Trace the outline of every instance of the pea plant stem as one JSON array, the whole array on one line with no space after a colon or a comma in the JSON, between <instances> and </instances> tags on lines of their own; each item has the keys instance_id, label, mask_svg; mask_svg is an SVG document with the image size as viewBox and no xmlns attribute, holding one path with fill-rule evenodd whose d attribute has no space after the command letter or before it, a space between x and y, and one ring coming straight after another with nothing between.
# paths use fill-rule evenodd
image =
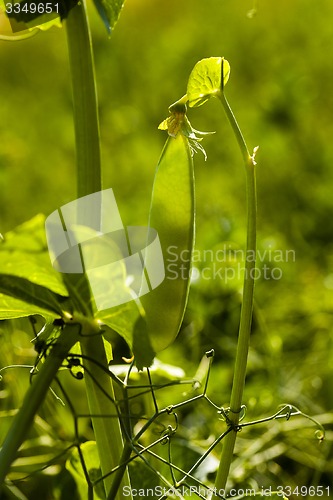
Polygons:
<instances>
[{"instance_id":1,"label":"pea plant stem","mask_svg":"<svg viewBox=\"0 0 333 500\"><path fill-rule=\"evenodd\" d=\"M101 162L97 95L91 36L86 9L85 0L70 10L66 23L68 47L72 81L76 150L77 172L77 194L79 198L102 190L101 175ZM103 365L107 371L108 363L102 337L94 335L90 337L87 331L87 338L81 342L82 353L88 355L91 361L87 361L86 390L90 412L101 417L93 417L92 420L103 476L118 465L123 449L123 442L119 420L109 415L115 414L115 409L113 404L114 392L111 378L97 365ZM104 481L106 493L111 489L113 479L112 475L108 475ZM122 485L130 485L127 469L122 480ZM80 214L86 225L89 225L89 214ZM123 497L121 488L115 499L121 500ZM94 374L94 380L90 377L88 373ZM94 381L98 380L98 386Z\"/></svg>"},{"instance_id":2,"label":"pea plant stem","mask_svg":"<svg viewBox=\"0 0 333 500\"><path fill-rule=\"evenodd\" d=\"M256 263L253 257L256 253L256 213L257 209L256 190L255 162L254 157L250 155L244 139L235 117L223 92L221 94L220 99L232 127L241 150L244 161L246 177L247 221L247 237L245 270L243 288L243 293L238 340L233 379L230 403L230 409L228 415L228 425L232 426L232 431L228 433L223 441L223 448L219 467L215 484L216 491L220 491L225 490L234 452L235 445L245 383L248 353L249 349L251 329L253 304L255 269ZM214 500L219 497L213 496Z\"/></svg>"},{"instance_id":3,"label":"pea plant stem","mask_svg":"<svg viewBox=\"0 0 333 500\"><path fill-rule=\"evenodd\" d=\"M101 465L102 475L107 475L104 480L105 491L108 492L112 489L115 476L108 474L113 468L119 465L124 448L119 419L117 417L114 401L115 397L112 382L106 371L101 369L100 365L107 367L108 365L104 347L102 337L98 336L92 336L81 343L82 354L89 358L85 360L86 373L85 378L87 398L91 414L101 416L92 417L92 422L99 455ZM113 499L121 500L123 498L122 491L124 485L129 486L129 479L127 471L124 469L121 486ZM98 360L99 366L94 363L94 359ZM98 381L98 385L94 381ZM92 374L93 378L89 375Z\"/></svg>"},{"instance_id":4,"label":"pea plant stem","mask_svg":"<svg viewBox=\"0 0 333 500\"><path fill-rule=\"evenodd\" d=\"M77 180L77 195L81 197L101 190L101 164L99 123L97 94L91 36L88 21L86 6L86 0L84 0L70 10L66 23L67 40L72 84L73 106L76 146Z\"/></svg>"}]
</instances>

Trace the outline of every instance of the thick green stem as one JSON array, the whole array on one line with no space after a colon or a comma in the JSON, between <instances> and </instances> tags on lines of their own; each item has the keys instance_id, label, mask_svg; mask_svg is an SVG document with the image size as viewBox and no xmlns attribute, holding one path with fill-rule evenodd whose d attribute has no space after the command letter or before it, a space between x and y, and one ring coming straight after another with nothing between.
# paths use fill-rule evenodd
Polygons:
<instances>
[{"instance_id":1,"label":"thick green stem","mask_svg":"<svg viewBox=\"0 0 333 500\"><path fill-rule=\"evenodd\" d=\"M101 190L101 170L99 124L96 85L91 37L88 22L85 0L83 0L70 10L66 23L67 37L73 93L73 103L75 130L76 146L77 178L77 196L81 197Z\"/></svg>"},{"instance_id":2,"label":"thick green stem","mask_svg":"<svg viewBox=\"0 0 333 500\"><path fill-rule=\"evenodd\" d=\"M39 371L33 378L33 381L26 394L21 408L15 417L1 449L0 456L0 485L2 485L12 463L15 459L18 450L26 438L33 423L34 418L46 396L50 386L68 352L78 340L79 336L79 325L72 325L64 328L58 340L51 349L49 354L46 358Z\"/></svg>"},{"instance_id":3,"label":"thick green stem","mask_svg":"<svg viewBox=\"0 0 333 500\"><path fill-rule=\"evenodd\" d=\"M254 157L250 155L244 139L231 109L223 93L220 98L237 139L244 159L246 176L247 206L247 238L245 272L244 276L243 293L238 341L233 380L230 404L230 409L228 414L229 422L232 427L232 431L228 433L223 442L223 447L222 454L215 484L216 492L225 490L233 455L242 403L243 394L245 383L248 353L250 340L252 318L254 287L255 269L256 263L254 257L256 253L256 190L255 167ZM214 500L219 497L213 496Z\"/></svg>"},{"instance_id":4,"label":"thick green stem","mask_svg":"<svg viewBox=\"0 0 333 500\"><path fill-rule=\"evenodd\" d=\"M102 190L98 109L91 38L85 4L84 0L70 11L66 23L69 54L72 81L77 163L77 194L79 198ZM90 411L93 416L92 421L103 475L107 474L118 465L124 447L119 420L109 415L115 415L113 384L107 373L108 363L102 338L94 335L81 342L82 353L91 359L84 362L87 372L85 377L88 402ZM95 214L81 213L77 216L84 224L89 226L90 216L94 217L93 221L96 225ZM103 481L107 495L112 485L113 476L109 474ZM129 478L127 470L123 477L122 485L129 485ZM123 498L121 489L115 498L119 500ZM102 365L105 370L100 369L98 365Z\"/></svg>"},{"instance_id":5,"label":"thick green stem","mask_svg":"<svg viewBox=\"0 0 333 500\"><path fill-rule=\"evenodd\" d=\"M107 373L108 365L102 338L99 336L92 336L81 343L82 354L88 357L84 363L87 372L85 377L87 397L90 411L93 416L92 421L95 437L100 458L102 474L106 476L112 469L120 464L123 448L123 442L119 420L115 417L116 411L114 402L115 398L111 377ZM123 486L129 485L129 479L127 471L125 471L119 492L113 498L119 500L123 499L122 490ZM111 490L114 479L114 475L108 475L104 480L105 489L107 493ZM99 365L105 366L105 370L101 369ZM98 365L92 360L98 360Z\"/></svg>"}]
</instances>

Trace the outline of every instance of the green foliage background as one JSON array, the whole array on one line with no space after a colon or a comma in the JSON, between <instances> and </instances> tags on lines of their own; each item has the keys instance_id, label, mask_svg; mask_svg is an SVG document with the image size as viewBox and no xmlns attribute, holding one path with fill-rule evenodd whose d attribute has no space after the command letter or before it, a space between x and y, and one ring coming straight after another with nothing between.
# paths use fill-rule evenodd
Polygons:
<instances>
[{"instance_id":1,"label":"green foliage background","mask_svg":"<svg viewBox=\"0 0 333 500\"><path fill-rule=\"evenodd\" d=\"M325 423L328 429L326 442L319 446L312 433L303 428L304 422L270 425L243 432L238 441L243 458L237 458L232 480L238 484L323 484L332 486L333 458L332 450L333 366L332 324L333 314L333 167L332 26L333 6L331 0L302 0L271 2L259 1L257 15L250 19L246 14L254 7L250 1L214 0L128 0L110 41L92 6L91 13L99 98L105 187L113 187L125 225L146 225L154 170L166 136L156 127L166 117L168 106L184 94L188 77L195 63L203 57L223 56L231 63L231 74L226 93L250 147L258 145L258 244L259 250L295 251L295 261L258 263L281 268L284 274L280 280L259 279L256 285L256 304L246 397L249 418L271 415L280 403L290 402ZM75 197L75 167L71 96L65 30L53 29L20 43L0 43L0 231L6 232L39 212L47 214ZM196 155L197 223L196 249L218 249L229 243L237 248L244 248L245 230L245 206L244 179L239 151L218 102L211 101L204 107L188 113L191 123L199 130L215 130L216 134L203 139L208 159ZM176 343L161 355L164 360L176 362L192 375L205 350L214 347L216 355L210 391L219 404L228 404L238 322L240 278L225 282L201 279L194 283L184 325ZM202 409L189 420L188 431L193 442L218 431L219 422ZM10 340L20 353L30 345L18 327ZM1 352L5 364L13 353ZM201 261L196 267L215 266Z\"/></svg>"}]
</instances>

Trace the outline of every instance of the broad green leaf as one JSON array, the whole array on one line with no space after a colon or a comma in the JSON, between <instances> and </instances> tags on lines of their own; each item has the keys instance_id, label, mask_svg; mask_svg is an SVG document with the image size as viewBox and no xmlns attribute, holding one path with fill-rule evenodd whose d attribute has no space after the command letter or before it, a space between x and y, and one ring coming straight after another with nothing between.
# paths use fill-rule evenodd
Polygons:
<instances>
[{"instance_id":1,"label":"broad green leaf","mask_svg":"<svg viewBox=\"0 0 333 500\"><path fill-rule=\"evenodd\" d=\"M33 315L39 315L43 317L47 322L51 322L60 315L50 312L50 311L35 305L32 305L21 300L16 299L10 296L0 293L0 318L1 320L18 318L23 317L27 317Z\"/></svg>"},{"instance_id":2,"label":"broad green leaf","mask_svg":"<svg viewBox=\"0 0 333 500\"><path fill-rule=\"evenodd\" d=\"M41 214L31 220L19 226L14 230L6 233L0 243L0 315L2 319L7 319L40 314L48 321L58 317L63 309L68 293L61 279L61 275L52 268L46 244L44 225L45 219Z\"/></svg>"},{"instance_id":3,"label":"broad green leaf","mask_svg":"<svg viewBox=\"0 0 333 500\"><path fill-rule=\"evenodd\" d=\"M104 303L112 296L117 304L117 297L124 293L131 294L130 288L126 284L125 266L121 264L122 255L117 248L111 249L115 260L119 259L119 268L115 272L114 278L107 281L103 280L103 268L94 270L94 298L100 306L98 311L92 302L90 290L86 274L63 274L53 269L48 252L44 229L45 221L44 216L40 215L4 235L4 241L0 243L0 318L7 319L40 314L48 321L60 316L63 310L68 310L69 303L73 304L72 308L88 316L93 315L109 326L125 339L136 356L138 366L148 366L153 362L154 352L149 346L147 334L143 332L142 342L138 338L136 325L143 312L138 302L134 300L111 308L102 309ZM113 241L101 239L93 244L90 252L88 248L85 255L89 261L89 265L93 268L98 254L98 263L105 258L110 258L110 246Z\"/></svg>"},{"instance_id":4,"label":"broad green leaf","mask_svg":"<svg viewBox=\"0 0 333 500\"><path fill-rule=\"evenodd\" d=\"M153 362L155 356L155 352L153 346L153 341L151 338L151 331L149 331L148 325L145 318L139 317L134 325L132 333L133 339L133 352L135 356L135 360L138 370L141 370L145 367L149 367Z\"/></svg>"},{"instance_id":5,"label":"broad green leaf","mask_svg":"<svg viewBox=\"0 0 333 500\"><path fill-rule=\"evenodd\" d=\"M117 332L127 343L130 347L135 357L136 365L139 370L151 365L155 357L155 353L151 345L146 324L144 318L141 316L142 312L135 301L133 301L107 310L99 311L95 314L95 318L99 319L113 330ZM111 343L112 339L110 332L106 331L103 335L105 339Z\"/></svg>"},{"instance_id":6,"label":"broad green leaf","mask_svg":"<svg viewBox=\"0 0 333 500\"><path fill-rule=\"evenodd\" d=\"M108 362L112 361L113 357L112 348L109 342L103 337L103 342L106 355Z\"/></svg>"},{"instance_id":7,"label":"broad green leaf","mask_svg":"<svg viewBox=\"0 0 333 500\"><path fill-rule=\"evenodd\" d=\"M63 311L68 305L68 298L59 295L46 288L33 283L24 278L11 275L0 274L0 292L20 300L37 307L62 316Z\"/></svg>"},{"instance_id":8,"label":"broad green leaf","mask_svg":"<svg viewBox=\"0 0 333 500\"><path fill-rule=\"evenodd\" d=\"M62 275L53 269L48 252L45 234L45 217L40 214L29 221L19 226L14 230L9 232L4 235L4 241L0 243L0 274L12 275L27 279L31 282L49 289L57 294L65 296L69 294L62 280Z\"/></svg>"},{"instance_id":9,"label":"broad green leaf","mask_svg":"<svg viewBox=\"0 0 333 500\"><path fill-rule=\"evenodd\" d=\"M102 499L106 498L103 485L103 481L99 481L95 487L94 486L93 497L88 494L88 486L85 474L77 448L74 448L70 456L66 462L66 468L72 475L77 485L79 495L81 500L86 500L87 498ZM97 481L101 476L100 462L96 442L94 441L88 441L80 445L81 452L84 460L85 467L91 482Z\"/></svg>"},{"instance_id":10,"label":"broad green leaf","mask_svg":"<svg viewBox=\"0 0 333 500\"><path fill-rule=\"evenodd\" d=\"M102 20L109 34L110 34L116 23L117 22L124 4L125 0L94 0L95 5Z\"/></svg>"},{"instance_id":11,"label":"broad green leaf","mask_svg":"<svg viewBox=\"0 0 333 500\"><path fill-rule=\"evenodd\" d=\"M128 276L123 254L120 247L109 234L102 237L92 238L87 241L85 245L81 245L81 249L85 267L87 271L86 275L68 275L63 274L72 299L77 304L77 309L82 311L82 300L86 305L91 298L94 317L102 321L125 339L135 355L137 366L141 368L151 365L155 353L149 346L149 341L146 329L143 328L138 337L138 324L142 326L141 318L145 314L136 293L131 288L131 276ZM86 228L79 228L89 234L94 237L94 232ZM104 336L107 340L111 338L107 331ZM146 230L144 232L143 246L146 242ZM91 292L87 288L88 279L90 286ZM88 278L84 287L84 276Z\"/></svg>"},{"instance_id":12,"label":"broad green leaf","mask_svg":"<svg viewBox=\"0 0 333 500\"><path fill-rule=\"evenodd\" d=\"M132 334L133 327L139 316L139 311L134 301L125 304L108 309L103 310L95 312L95 318L100 320L112 329L116 331L119 335L123 337L130 347L132 348L133 339ZM107 340L111 339L110 338L107 331L104 335Z\"/></svg>"},{"instance_id":13,"label":"broad green leaf","mask_svg":"<svg viewBox=\"0 0 333 500\"><path fill-rule=\"evenodd\" d=\"M194 180L193 163L187 137L179 134L174 138L169 136L158 164L155 176L150 212L149 227L154 228L158 233L163 253L165 269L165 279L159 286L146 295L141 297L141 302L144 309L148 335L152 347L155 352L162 350L172 343L177 335L181 325L187 301L190 279L191 256L193 247L194 233ZM145 260L147 268L154 265L154 257L147 252ZM139 339L139 328L144 325L137 324Z\"/></svg>"},{"instance_id":14,"label":"broad green leaf","mask_svg":"<svg viewBox=\"0 0 333 500\"><path fill-rule=\"evenodd\" d=\"M203 59L196 64L190 75L187 88L187 95L190 107L198 107L205 103L209 98L218 96L223 90L229 78L230 72L230 66L227 60L222 57L212 57Z\"/></svg>"}]
</instances>

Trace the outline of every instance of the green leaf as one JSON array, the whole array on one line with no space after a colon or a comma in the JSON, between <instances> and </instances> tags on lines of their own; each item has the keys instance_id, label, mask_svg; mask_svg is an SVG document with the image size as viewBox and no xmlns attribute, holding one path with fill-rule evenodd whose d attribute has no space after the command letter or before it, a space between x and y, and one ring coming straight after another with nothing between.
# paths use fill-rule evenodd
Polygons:
<instances>
[{"instance_id":1,"label":"green leaf","mask_svg":"<svg viewBox=\"0 0 333 500\"><path fill-rule=\"evenodd\" d=\"M79 494L81 500L86 500L87 498L102 499L106 498L103 485L103 481L98 481L94 489L92 498L88 493L88 486L85 474L77 448L74 448L70 456L66 462L66 468L72 475L77 485ZM88 441L80 445L80 448L84 462L85 468L92 483L97 481L101 476L100 462L96 442L94 441Z\"/></svg>"},{"instance_id":2,"label":"green leaf","mask_svg":"<svg viewBox=\"0 0 333 500\"><path fill-rule=\"evenodd\" d=\"M165 279L159 286L146 295L142 296L140 300L146 315L147 331L152 348L156 352L162 350L172 343L177 335L181 325L187 301L190 279L191 258L194 238L194 217L195 213L194 198L194 180L193 163L187 137L179 134L174 138L169 136L158 164L155 177L150 212L149 227L154 228L158 233L163 253L165 269ZM146 253L146 267L154 266L154 256ZM144 324L136 325L138 329ZM139 339L139 330L137 334Z\"/></svg>"},{"instance_id":3,"label":"green leaf","mask_svg":"<svg viewBox=\"0 0 333 500\"><path fill-rule=\"evenodd\" d=\"M55 271L51 265L46 242L44 225L45 219L41 214L31 220L19 226L14 230L6 233L0 243L0 318L5 319L30 316L36 314L42 315L49 322L59 316L65 307L68 294L67 290L63 283L61 274Z\"/></svg>"},{"instance_id":4,"label":"green leaf","mask_svg":"<svg viewBox=\"0 0 333 500\"><path fill-rule=\"evenodd\" d=\"M46 288L33 283L24 278L10 275L0 274L0 292L20 300L37 307L56 314L62 317L64 308L63 307L68 302L68 298L59 295Z\"/></svg>"},{"instance_id":5,"label":"green leaf","mask_svg":"<svg viewBox=\"0 0 333 500\"><path fill-rule=\"evenodd\" d=\"M124 256L119 245L109 235L89 240L83 249L81 246L85 266L88 270L86 274L90 284L95 319L99 319L124 338L132 350L135 356L138 369L151 364L155 354L150 345L146 327L141 320L145 314L136 293L131 288L130 280L124 262ZM68 278L75 278L75 275L64 275L72 300L82 309L81 305L85 295L85 289L82 284L84 275L77 275L77 286L73 280L69 282ZM108 264L113 263L112 272L109 267L107 273L103 264ZM111 342L110 333L106 331L104 337ZM83 302L88 303L89 297ZM143 238L143 244L147 241ZM83 229L90 232L88 228Z\"/></svg>"},{"instance_id":6,"label":"green leaf","mask_svg":"<svg viewBox=\"0 0 333 500\"><path fill-rule=\"evenodd\" d=\"M46 321L52 322L54 318L61 316L63 311L69 309L69 305L73 304L72 309L78 311L87 316L94 316L109 326L125 339L135 354L138 366L151 366L155 353L149 345L147 334L143 329L141 342L137 334L137 323L144 311L135 300L107 309L95 311L91 302L91 296L86 274L63 274L54 270L51 264L46 242L44 225L45 221L44 216L39 215L5 235L4 240L0 242L0 319L7 319L30 316L36 314L42 315ZM94 298L98 300L100 309L103 305L103 300L107 301L110 296L115 297L125 293L130 294L130 289L126 288L126 278L125 269L120 260L119 269L115 271L115 277L107 282L99 278L99 268L94 269ZM101 258L110 258L110 251L116 260L123 258L118 248L111 248L112 244L111 240L99 238L91 248L91 253L88 248L85 255L89 261L90 266L94 268L94 259L98 258L97 265ZM104 336L108 341L108 334Z\"/></svg>"},{"instance_id":7,"label":"green leaf","mask_svg":"<svg viewBox=\"0 0 333 500\"><path fill-rule=\"evenodd\" d=\"M42 469L47 463L51 463L55 456L65 451L66 446L66 442L57 439L57 436L52 427L47 424L47 422L38 417L40 427L37 432L41 435L34 436L26 440L19 453L17 458L11 467L11 473L17 478L23 478L28 474L36 471L36 469Z\"/></svg>"},{"instance_id":8,"label":"green leaf","mask_svg":"<svg viewBox=\"0 0 333 500\"><path fill-rule=\"evenodd\" d=\"M88 317L93 317L93 307L91 294L89 284L86 273L78 274L73 274L63 273L63 279L65 284L73 306L73 310L77 311Z\"/></svg>"},{"instance_id":9,"label":"green leaf","mask_svg":"<svg viewBox=\"0 0 333 500\"><path fill-rule=\"evenodd\" d=\"M109 34L110 34L116 23L117 22L124 4L125 0L94 0L95 5L102 20Z\"/></svg>"},{"instance_id":10,"label":"green leaf","mask_svg":"<svg viewBox=\"0 0 333 500\"><path fill-rule=\"evenodd\" d=\"M133 352L135 356L135 360L138 370L141 370L145 367L149 367L153 362L155 356L155 352L152 345L151 337L147 322L143 317L139 317L134 326L133 331Z\"/></svg>"},{"instance_id":11,"label":"green leaf","mask_svg":"<svg viewBox=\"0 0 333 500\"><path fill-rule=\"evenodd\" d=\"M217 97L223 90L229 78L230 72L230 66L227 60L222 57L212 57L203 59L196 64L190 75L187 88L187 95L190 107L198 107L205 103L210 97Z\"/></svg>"},{"instance_id":12,"label":"green leaf","mask_svg":"<svg viewBox=\"0 0 333 500\"><path fill-rule=\"evenodd\" d=\"M159 478L155 472L145 465L147 464L140 460L136 460L129 463L129 471L131 483L131 488L135 491L140 491L141 498L146 498L150 500L156 500L162 496L158 492L158 487L160 483ZM156 492L154 495L154 491Z\"/></svg>"},{"instance_id":13,"label":"green leaf","mask_svg":"<svg viewBox=\"0 0 333 500\"><path fill-rule=\"evenodd\" d=\"M139 311L134 301L125 304L108 309L97 311L95 315L95 318L100 320L112 329L116 331L119 335L123 337L130 347L132 348L133 339L132 332L134 325L137 320L139 316ZM109 341L108 331L103 336Z\"/></svg>"},{"instance_id":14,"label":"green leaf","mask_svg":"<svg viewBox=\"0 0 333 500\"><path fill-rule=\"evenodd\" d=\"M37 216L4 235L4 241L0 242L0 274L12 275L27 279L31 282L49 289L57 294L65 296L69 294L62 280L62 275L53 269L48 252L45 234L45 218L42 214Z\"/></svg>"},{"instance_id":15,"label":"green leaf","mask_svg":"<svg viewBox=\"0 0 333 500\"><path fill-rule=\"evenodd\" d=\"M151 366L155 356L155 353L150 342L147 326L143 317L141 316L142 312L135 301L134 301L110 309L99 311L95 314L95 318L99 319L113 330L117 332L127 343L130 347L135 357L136 365L139 370ZM106 331L103 335L108 342L112 343L112 333Z\"/></svg>"},{"instance_id":16,"label":"green leaf","mask_svg":"<svg viewBox=\"0 0 333 500\"><path fill-rule=\"evenodd\" d=\"M39 315L43 317L47 322L52 322L56 318L60 315L50 312L50 311L35 305L34 306L25 302L21 300L16 299L10 296L0 293L0 318L1 320L18 318L31 316L32 315Z\"/></svg>"}]
</instances>

